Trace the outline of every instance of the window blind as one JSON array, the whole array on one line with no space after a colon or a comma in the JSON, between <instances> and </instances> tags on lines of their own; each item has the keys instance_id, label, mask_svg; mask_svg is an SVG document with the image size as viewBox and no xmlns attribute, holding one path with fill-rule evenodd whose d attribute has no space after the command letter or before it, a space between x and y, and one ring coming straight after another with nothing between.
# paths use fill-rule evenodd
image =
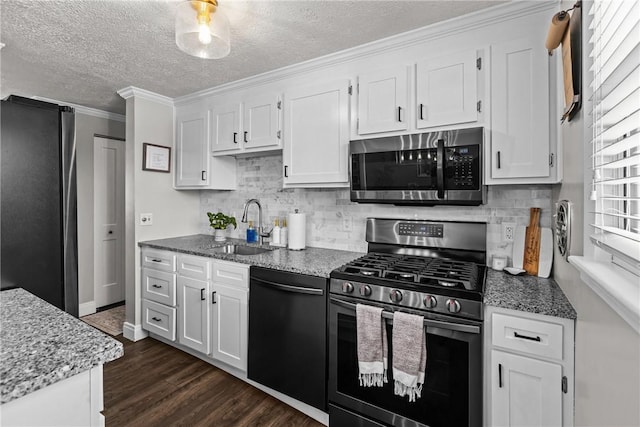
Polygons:
<instances>
[{"instance_id":1,"label":"window blind","mask_svg":"<svg viewBox=\"0 0 640 427\"><path fill-rule=\"evenodd\" d=\"M594 0L589 13L592 19L590 26L592 36L590 40L592 108L592 156L593 178L591 197L595 202L592 242L613 255L614 259L620 258L638 271L640 264L640 28L640 3L636 0Z\"/></svg>"}]
</instances>

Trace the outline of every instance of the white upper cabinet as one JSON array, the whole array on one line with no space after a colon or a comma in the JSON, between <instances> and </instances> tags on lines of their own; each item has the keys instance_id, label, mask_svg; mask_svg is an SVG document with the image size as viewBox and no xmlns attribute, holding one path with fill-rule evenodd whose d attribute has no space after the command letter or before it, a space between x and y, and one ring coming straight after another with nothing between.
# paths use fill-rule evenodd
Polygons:
<instances>
[{"instance_id":1,"label":"white upper cabinet","mask_svg":"<svg viewBox=\"0 0 640 427\"><path fill-rule=\"evenodd\" d=\"M421 129L440 126L476 122L481 105L478 93L478 74L482 66L482 60L475 48L473 49L436 58L429 58L417 63L416 68L416 128Z\"/></svg>"},{"instance_id":2,"label":"white upper cabinet","mask_svg":"<svg viewBox=\"0 0 640 427\"><path fill-rule=\"evenodd\" d=\"M556 182L556 170L554 162L556 143L550 127L550 84L549 57L544 47L540 43L541 39L536 31L531 37L504 40L491 46L491 133L490 152L486 163L489 174L487 180L489 184L510 183L534 183Z\"/></svg>"},{"instance_id":3,"label":"white upper cabinet","mask_svg":"<svg viewBox=\"0 0 640 427\"><path fill-rule=\"evenodd\" d=\"M228 155L236 155L248 152L273 150L281 148L280 115L281 102L279 96L275 94L262 94L242 98L242 102L238 102L220 105L215 102L211 112L212 130L211 143L212 151L215 156Z\"/></svg>"},{"instance_id":4,"label":"white upper cabinet","mask_svg":"<svg viewBox=\"0 0 640 427\"><path fill-rule=\"evenodd\" d=\"M357 90L358 94L357 112L358 116L357 130L358 134L363 135L382 132L408 130L408 124L407 108L408 102L408 66L397 66L359 75Z\"/></svg>"},{"instance_id":5,"label":"white upper cabinet","mask_svg":"<svg viewBox=\"0 0 640 427\"><path fill-rule=\"evenodd\" d=\"M175 182L176 186L204 186L207 184L208 158L207 129L207 119L206 110L193 113L176 116L176 140Z\"/></svg>"},{"instance_id":6,"label":"white upper cabinet","mask_svg":"<svg viewBox=\"0 0 640 427\"><path fill-rule=\"evenodd\" d=\"M231 154L230 151L240 151L243 146L243 141L241 137L240 119L241 115L241 103L234 103L212 107L211 114L212 131L211 138L211 148L214 153L226 152L224 154Z\"/></svg>"},{"instance_id":7,"label":"white upper cabinet","mask_svg":"<svg viewBox=\"0 0 640 427\"><path fill-rule=\"evenodd\" d=\"M209 134L209 121L208 112L205 108L191 106L177 109L175 122L176 128L174 171L176 189L236 189L236 183L235 174L236 170L235 159L231 158L214 158L210 155Z\"/></svg>"},{"instance_id":8,"label":"white upper cabinet","mask_svg":"<svg viewBox=\"0 0 640 427\"><path fill-rule=\"evenodd\" d=\"M267 147L274 148L281 148L280 114L282 102L277 95L269 95L256 96L246 100L243 105L243 136L242 140L246 151L251 151Z\"/></svg>"},{"instance_id":9,"label":"white upper cabinet","mask_svg":"<svg viewBox=\"0 0 640 427\"><path fill-rule=\"evenodd\" d=\"M285 113L284 126L285 138L283 150L284 176L284 187L332 187L348 185L349 104L349 91L350 81L346 79L339 79L315 85L293 88L285 94Z\"/></svg>"}]
</instances>

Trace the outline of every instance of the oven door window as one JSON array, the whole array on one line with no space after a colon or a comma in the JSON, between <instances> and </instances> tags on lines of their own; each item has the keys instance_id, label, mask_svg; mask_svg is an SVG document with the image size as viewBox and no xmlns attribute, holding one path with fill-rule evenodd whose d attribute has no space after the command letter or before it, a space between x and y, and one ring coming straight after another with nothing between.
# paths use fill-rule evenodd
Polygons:
<instances>
[{"instance_id":1,"label":"oven door window","mask_svg":"<svg viewBox=\"0 0 640 427\"><path fill-rule=\"evenodd\" d=\"M334 356L336 364L330 369L336 369L334 382L337 390L331 390L348 401L356 402L379 412L407 418L432 427L480 425L481 419L476 423L472 420L477 414L469 414L479 404L480 394L480 372L472 372L472 366L477 366L470 359L475 357L480 358L479 349L480 335L465 334L438 328L428 328L426 337L427 361L425 380L422 390L422 396L410 404L407 397L399 397L394 394L392 371L392 326L390 322L386 323L389 345L388 383L381 387L363 387L359 385L356 344L356 321L353 313L332 313L337 324L337 335L332 332L331 345L337 346ZM391 419L382 421L392 423ZM461 340L460 335L467 338ZM355 408L366 412L363 408Z\"/></svg>"},{"instance_id":2,"label":"oven door window","mask_svg":"<svg viewBox=\"0 0 640 427\"><path fill-rule=\"evenodd\" d=\"M352 189L358 191L413 190L437 190L437 172L436 149L409 150L384 152L364 153L352 155Z\"/></svg>"}]
</instances>

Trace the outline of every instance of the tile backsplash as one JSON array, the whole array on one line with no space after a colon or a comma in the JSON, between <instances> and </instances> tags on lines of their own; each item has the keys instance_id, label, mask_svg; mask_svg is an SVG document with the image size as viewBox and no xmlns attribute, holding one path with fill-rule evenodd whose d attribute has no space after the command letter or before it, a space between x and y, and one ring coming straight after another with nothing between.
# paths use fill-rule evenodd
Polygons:
<instances>
[{"instance_id":1,"label":"tile backsplash","mask_svg":"<svg viewBox=\"0 0 640 427\"><path fill-rule=\"evenodd\" d=\"M512 244L502 241L501 222L512 222L522 226L529 223L529 207L538 207L542 208L540 222L541 227L550 227L552 222L552 185L515 185L489 186L487 194L487 203L481 206L471 207L455 206L411 207L376 204L359 204L350 202L348 188L330 189L282 189L282 157L278 155L237 158L237 176L238 188L234 191L201 190L200 208L202 221L201 233L211 233L206 212L222 212L235 216L238 221L238 229L229 231L229 237L244 238L247 225L240 222L245 201L251 198L258 198L262 206L264 226L269 230L277 217L282 218L296 209L307 214L307 229L306 240L307 246L366 252L365 221L366 217L405 218L442 221L487 221L487 241L488 263L493 255L511 256ZM251 205L248 217L257 224L258 216L257 208Z\"/></svg>"}]
</instances>

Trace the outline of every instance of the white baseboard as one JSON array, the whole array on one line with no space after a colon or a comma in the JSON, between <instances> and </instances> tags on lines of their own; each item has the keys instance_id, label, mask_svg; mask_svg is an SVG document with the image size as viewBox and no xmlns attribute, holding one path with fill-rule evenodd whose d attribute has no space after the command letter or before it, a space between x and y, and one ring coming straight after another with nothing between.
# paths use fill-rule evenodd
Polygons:
<instances>
[{"instance_id":1,"label":"white baseboard","mask_svg":"<svg viewBox=\"0 0 640 427\"><path fill-rule=\"evenodd\" d=\"M123 325L123 334L124 338L134 342L138 341L147 337L148 336L148 332L142 329L141 325L135 325L126 321Z\"/></svg>"},{"instance_id":2,"label":"white baseboard","mask_svg":"<svg viewBox=\"0 0 640 427\"><path fill-rule=\"evenodd\" d=\"M88 315L96 313L96 306L95 301L88 301L90 302L81 303L79 304L78 309L79 312L78 317L82 317Z\"/></svg>"}]
</instances>

